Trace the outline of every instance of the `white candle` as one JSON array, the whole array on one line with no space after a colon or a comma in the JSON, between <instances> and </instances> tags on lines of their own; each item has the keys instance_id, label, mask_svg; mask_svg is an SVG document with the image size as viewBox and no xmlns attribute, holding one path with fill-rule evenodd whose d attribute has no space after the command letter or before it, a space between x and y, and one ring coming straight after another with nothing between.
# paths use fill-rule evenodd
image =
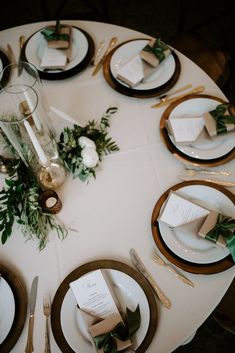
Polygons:
<instances>
[{"instance_id":1,"label":"white candle","mask_svg":"<svg viewBox=\"0 0 235 353\"><path fill-rule=\"evenodd\" d=\"M44 152L41 146L28 121L24 121L24 124L29 136L32 143L34 147L40 161L40 162L43 166L47 166L48 165L48 161L47 157Z\"/></svg>"},{"instance_id":2,"label":"white candle","mask_svg":"<svg viewBox=\"0 0 235 353\"><path fill-rule=\"evenodd\" d=\"M0 122L0 126L6 136L22 160L26 165L27 167L28 165L28 164L25 159L21 152L21 147L17 139L13 132L12 134L11 128L9 129L6 127L5 127L4 123Z\"/></svg>"},{"instance_id":3,"label":"white candle","mask_svg":"<svg viewBox=\"0 0 235 353\"><path fill-rule=\"evenodd\" d=\"M33 120L38 131L41 131L41 126L40 117L39 119L38 114L35 109L35 112L34 110L35 108L31 99L30 98L30 97L27 91L25 91L24 94L29 108L30 112L33 112L32 115Z\"/></svg>"}]
</instances>

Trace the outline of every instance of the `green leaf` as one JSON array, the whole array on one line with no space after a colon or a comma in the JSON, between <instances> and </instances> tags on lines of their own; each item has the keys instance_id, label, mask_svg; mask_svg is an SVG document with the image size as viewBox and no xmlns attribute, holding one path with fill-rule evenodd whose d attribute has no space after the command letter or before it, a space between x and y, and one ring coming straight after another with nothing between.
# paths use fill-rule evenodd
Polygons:
<instances>
[{"instance_id":1,"label":"green leaf","mask_svg":"<svg viewBox=\"0 0 235 353\"><path fill-rule=\"evenodd\" d=\"M5 179L5 183L9 186L11 187L15 185L13 184L15 184L13 180L9 179Z\"/></svg>"},{"instance_id":2,"label":"green leaf","mask_svg":"<svg viewBox=\"0 0 235 353\"><path fill-rule=\"evenodd\" d=\"M127 322L129 330L129 334L130 336L132 335L139 329L141 320L140 313L140 311L139 304L138 304L135 311L133 312L127 308Z\"/></svg>"}]
</instances>

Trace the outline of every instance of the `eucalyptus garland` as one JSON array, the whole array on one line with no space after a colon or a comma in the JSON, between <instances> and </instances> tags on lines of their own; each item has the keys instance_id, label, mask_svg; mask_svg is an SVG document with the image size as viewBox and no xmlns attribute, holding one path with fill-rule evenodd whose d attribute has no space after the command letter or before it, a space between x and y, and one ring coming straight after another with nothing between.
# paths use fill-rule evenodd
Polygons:
<instances>
[{"instance_id":1,"label":"eucalyptus garland","mask_svg":"<svg viewBox=\"0 0 235 353\"><path fill-rule=\"evenodd\" d=\"M103 115L100 120L100 122L93 120L89 121L85 127L82 127L75 125L71 128L66 127L60 136L60 139L58 145L60 156L67 170L72 173L74 177L79 177L81 181L86 181L91 176L96 177L96 172L95 170L98 166L98 162L101 161L103 156L120 149L117 145L108 135L107 129L111 126L109 121L112 115L116 113L118 107L110 107ZM86 150L91 153L90 156L95 158L94 154L95 150L98 156L97 161L94 165L87 163L84 157Z\"/></svg>"},{"instance_id":2,"label":"eucalyptus garland","mask_svg":"<svg viewBox=\"0 0 235 353\"><path fill-rule=\"evenodd\" d=\"M38 246L39 250L44 249L48 241L48 234L50 230L56 230L57 234L60 239L64 239L69 231L58 221L56 217L43 211L39 203L39 195L41 194L42 190L35 177L20 159L15 159L12 163L8 178L5 179L6 186L0 191L0 223L1 241L3 245L11 235L14 221L21 225L23 234L27 240L36 238L38 241Z\"/></svg>"}]
</instances>

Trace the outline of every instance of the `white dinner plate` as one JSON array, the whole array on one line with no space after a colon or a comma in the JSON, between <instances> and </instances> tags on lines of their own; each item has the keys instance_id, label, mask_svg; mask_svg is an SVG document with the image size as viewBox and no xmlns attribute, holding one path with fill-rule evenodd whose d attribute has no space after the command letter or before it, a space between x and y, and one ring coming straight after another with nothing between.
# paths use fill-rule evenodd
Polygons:
<instances>
[{"instance_id":1,"label":"white dinner plate","mask_svg":"<svg viewBox=\"0 0 235 353\"><path fill-rule=\"evenodd\" d=\"M72 40L72 48L71 57L69 62L66 66L65 71L67 71L79 65L85 57L88 51L88 41L84 33L77 28L72 26L72 34L71 32ZM31 36L28 41L25 48L25 55L27 60L36 66L39 71L43 71L40 66L41 61L45 48L47 44L46 40L42 34L40 33L42 29ZM46 72L52 74L60 72L60 70L56 71L54 70L50 70Z\"/></svg>"},{"instance_id":2,"label":"white dinner plate","mask_svg":"<svg viewBox=\"0 0 235 353\"><path fill-rule=\"evenodd\" d=\"M110 63L110 69L113 76L118 82L124 86L129 87L123 82L117 78L117 71L131 58L137 55L149 42L149 40L143 40L136 40L128 42L122 45L116 50L112 56ZM156 88L161 86L170 80L174 73L176 68L176 64L173 55L171 55L163 61L152 75L144 82L140 84L133 88L133 90L148 90Z\"/></svg>"},{"instance_id":3,"label":"white dinner plate","mask_svg":"<svg viewBox=\"0 0 235 353\"><path fill-rule=\"evenodd\" d=\"M226 134L221 135L214 138L210 138L205 131L204 131L197 141L187 144L178 144L174 142L173 138L169 135L169 137L176 148L180 151L185 155L195 159L204 160L211 160L225 156L228 153L235 147L235 132L230 132ZM199 116L206 112L213 110L221 103L211 98L192 98L184 101L176 106L171 112L168 119L185 115L190 116Z\"/></svg>"},{"instance_id":4,"label":"white dinner plate","mask_svg":"<svg viewBox=\"0 0 235 353\"><path fill-rule=\"evenodd\" d=\"M216 245L210 241L202 238L195 234L187 234L179 230L172 230L165 224L159 221L159 227L162 238L168 248L178 256L185 260L199 264L209 264L224 259L230 253L228 248L223 248ZM224 194L218 190L204 185L188 185L177 190L178 194L191 200L211 210L215 210L234 218L235 216L235 208L233 202Z\"/></svg>"},{"instance_id":5,"label":"white dinner plate","mask_svg":"<svg viewBox=\"0 0 235 353\"><path fill-rule=\"evenodd\" d=\"M2 277L0 279L0 344L4 341L8 334L12 326L14 320L15 312L15 302L13 293L9 285L6 280Z\"/></svg>"},{"instance_id":6,"label":"white dinner plate","mask_svg":"<svg viewBox=\"0 0 235 353\"><path fill-rule=\"evenodd\" d=\"M150 310L147 298L143 290L135 280L124 272L112 269L102 269L108 277L118 301L119 301L122 312L126 313L126 307L133 311L134 311L139 303L141 316L141 325L139 329L132 338L133 345L133 349L137 349L144 339L148 330L150 318ZM66 340L75 353L95 353L94 349L84 328L84 323L80 313L77 308L77 304L75 298L71 289L69 289L65 296L62 304L60 317L62 330Z\"/></svg>"}]
</instances>

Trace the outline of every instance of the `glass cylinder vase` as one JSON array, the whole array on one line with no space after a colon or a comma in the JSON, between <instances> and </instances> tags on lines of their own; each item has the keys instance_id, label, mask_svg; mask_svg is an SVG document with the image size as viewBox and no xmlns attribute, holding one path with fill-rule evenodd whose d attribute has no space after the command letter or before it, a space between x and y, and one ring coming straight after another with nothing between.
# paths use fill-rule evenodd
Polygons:
<instances>
[{"instance_id":1,"label":"glass cylinder vase","mask_svg":"<svg viewBox=\"0 0 235 353\"><path fill-rule=\"evenodd\" d=\"M5 78L9 77L8 81L2 89L0 93L0 124L1 132L4 138L27 166L31 169L36 176L38 180L45 189L58 189L64 182L66 177L66 173L58 154L57 145L48 112L48 105L44 95L42 89L36 68L30 64L21 62L17 65L10 65L1 72Z\"/></svg>"}]
</instances>

